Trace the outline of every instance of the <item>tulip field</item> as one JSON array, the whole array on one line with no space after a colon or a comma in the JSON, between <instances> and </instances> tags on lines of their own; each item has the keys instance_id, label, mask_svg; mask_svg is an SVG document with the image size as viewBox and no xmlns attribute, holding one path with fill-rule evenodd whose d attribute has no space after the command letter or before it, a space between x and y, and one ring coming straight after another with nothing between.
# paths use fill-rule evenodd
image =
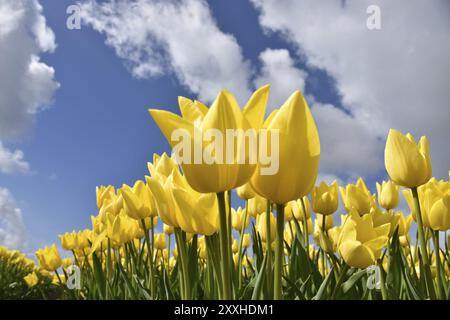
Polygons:
<instances>
[{"instance_id":1,"label":"tulip field","mask_svg":"<svg viewBox=\"0 0 450 320\"><path fill-rule=\"evenodd\" d=\"M131 185L96 187L97 212L86 224L90 228L55 235L55 243L37 251L34 257L0 246L0 299L65 299L198 300L403 300L450 299L450 252L447 232L450 228L450 181L433 178L428 139L422 136L417 142L413 136L393 129L386 133L384 160L389 180L370 185L360 178L347 185L318 181L321 149L319 133L307 103L300 91L295 91L282 106L265 117L270 87L264 86L255 91L244 106L239 106L232 93L222 90L210 106L184 97L178 98L181 115L151 108L149 121L154 121L172 148L172 154L154 154L140 180ZM409 208L406 212L398 209L401 196L405 199ZM229 130L249 132L247 136L229 135Z\"/></svg>"}]
</instances>

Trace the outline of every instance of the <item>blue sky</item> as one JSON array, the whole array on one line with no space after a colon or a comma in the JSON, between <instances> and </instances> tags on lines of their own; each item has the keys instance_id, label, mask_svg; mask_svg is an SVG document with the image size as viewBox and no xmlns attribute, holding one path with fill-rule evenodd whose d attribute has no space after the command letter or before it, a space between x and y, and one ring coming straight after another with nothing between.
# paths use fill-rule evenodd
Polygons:
<instances>
[{"instance_id":1,"label":"blue sky","mask_svg":"<svg viewBox=\"0 0 450 320\"><path fill-rule=\"evenodd\" d=\"M449 116L448 107L442 105L450 95L440 84L429 88L420 78L425 70L440 83L448 80L449 60L450 47L441 41L449 37L446 19L450 12L443 2L436 2L425 25L412 28L407 22L419 15L421 8L402 8L384 1L378 1L386 14L386 21L382 30L348 33L349 28L366 28L365 4L343 6L339 0L336 5L319 5L309 1L289 2L276 7L275 1L201 1L187 0L174 5L197 8L195 2L211 17L212 37L228 35L235 40L225 39L226 48L238 48L236 66L247 65L249 71L241 76L252 91L260 81L271 81L274 94L274 103L280 103L286 92L299 88L307 95L321 134L324 163L321 167L321 178L353 182L360 176L365 177L373 191L375 179L386 179L382 158L386 128L391 126L420 135L426 134L437 140L431 154L437 159L437 175L444 176L450 159L448 137L449 129L439 122ZM57 47L53 50L36 50L41 62L54 69L53 81L61 84L51 95L52 102L47 109L35 113L31 124L18 137L0 136L6 150L21 150L30 169L23 173L0 174L0 186L9 190L15 206L21 210L29 250L57 241L57 234L90 227L90 214L96 214L95 189L97 185L131 183L147 174L147 163L154 153L169 152L168 145L147 112L147 108L154 107L177 111L177 96L182 95L195 98L203 93L182 81L183 77L192 76L183 65L179 65L164 38L158 39L148 48L115 41L117 33L129 40L141 31L157 38L168 33L142 29L133 34L119 27L103 28L111 17L98 14L98 7L86 7L86 22L79 31L66 28L66 9L73 1L38 0L44 10L23 6L46 19L46 26L52 30ZM142 50L162 50L163 54L157 62L167 66L158 74L136 75L131 68L147 63L145 55L135 62L129 52L142 52ZM207 53L215 42L182 47L187 56ZM130 18L111 1L96 1L107 5L125 25ZM416 102L415 88L423 91L422 101L430 102L427 113ZM405 43L411 46L412 53L404 59L398 55ZM432 55L423 49L441 45L442 55ZM426 37L419 32L415 40L408 33L424 27L430 36ZM284 79L274 73L278 67L293 75ZM404 77L392 75L393 67L409 72ZM138 2L152 9L150 2L142 0ZM265 61L260 55L268 49ZM318 18L312 23L309 19L310 15ZM407 109L414 109L410 114L404 115ZM146 19L144 13L135 19ZM394 18L401 22L394 27ZM336 17L334 24L329 17ZM125 53L117 54L125 47Z\"/></svg>"}]
</instances>

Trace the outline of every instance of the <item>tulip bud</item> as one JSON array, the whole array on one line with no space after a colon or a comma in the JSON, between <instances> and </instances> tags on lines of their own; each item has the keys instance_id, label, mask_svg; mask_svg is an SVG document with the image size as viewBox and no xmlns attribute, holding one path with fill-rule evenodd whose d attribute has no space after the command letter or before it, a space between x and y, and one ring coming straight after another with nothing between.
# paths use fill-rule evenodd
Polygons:
<instances>
[{"instance_id":1,"label":"tulip bud","mask_svg":"<svg viewBox=\"0 0 450 320\"><path fill-rule=\"evenodd\" d=\"M262 163L258 163L255 173L251 179L252 186L257 193L277 204L284 204L290 201L295 200L306 195L312 190L317 176L320 156L320 144L318 132L313 118L308 106L303 96L299 91L295 91L276 113L267 125L267 130L270 136L276 133L280 137L279 144L279 163L277 173L270 175L265 175L261 174ZM270 143L276 143L276 141Z\"/></svg>"},{"instance_id":2,"label":"tulip bud","mask_svg":"<svg viewBox=\"0 0 450 320\"><path fill-rule=\"evenodd\" d=\"M409 132L406 136L399 132L393 129L390 129L386 143L385 152L385 163L386 169L391 179L398 185L410 188L417 187L426 183L432 177L432 168L431 159L429 153L429 145L426 137L422 136L418 144L415 141L413 136Z\"/></svg>"},{"instance_id":3,"label":"tulip bud","mask_svg":"<svg viewBox=\"0 0 450 320\"><path fill-rule=\"evenodd\" d=\"M388 181L388 182L383 181L381 185L377 182L376 185L378 196L378 201L381 207L382 207L388 210L392 209L396 207L397 207L399 198L398 195L399 190L398 186L393 183L392 181Z\"/></svg>"},{"instance_id":4,"label":"tulip bud","mask_svg":"<svg viewBox=\"0 0 450 320\"><path fill-rule=\"evenodd\" d=\"M159 233L155 234L155 248L161 250L165 249L166 247L166 237L164 233Z\"/></svg>"}]
</instances>

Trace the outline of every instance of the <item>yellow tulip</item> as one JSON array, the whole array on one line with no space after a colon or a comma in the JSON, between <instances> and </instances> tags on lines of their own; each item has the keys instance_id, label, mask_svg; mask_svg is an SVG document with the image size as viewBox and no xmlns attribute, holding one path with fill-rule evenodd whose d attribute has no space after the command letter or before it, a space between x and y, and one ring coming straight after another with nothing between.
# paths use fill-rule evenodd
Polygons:
<instances>
[{"instance_id":1,"label":"yellow tulip","mask_svg":"<svg viewBox=\"0 0 450 320\"><path fill-rule=\"evenodd\" d=\"M96 191L97 207L100 209L103 205L105 201L108 201L115 197L115 191L113 186L99 186L101 187L96 187Z\"/></svg>"},{"instance_id":2,"label":"yellow tulip","mask_svg":"<svg viewBox=\"0 0 450 320\"><path fill-rule=\"evenodd\" d=\"M344 260L349 266L362 269L374 264L381 256L382 248L388 243L388 236L390 229L390 224L385 224L374 228L372 217L371 215L367 214L360 217L356 210L351 210L341 230L339 242L339 253Z\"/></svg>"},{"instance_id":3,"label":"yellow tulip","mask_svg":"<svg viewBox=\"0 0 450 320\"><path fill-rule=\"evenodd\" d=\"M449 212L450 184L439 181L437 181L434 177L425 184L417 188L422 216L422 223L424 227L429 227L434 230L445 231L450 229L450 214ZM414 220L416 219L416 213L413 196L411 190L404 190L403 193L411 210Z\"/></svg>"},{"instance_id":4,"label":"yellow tulip","mask_svg":"<svg viewBox=\"0 0 450 320\"><path fill-rule=\"evenodd\" d=\"M267 210L267 200L264 198L258 195L256 195L256 196L248 200L248 205L247 203L248 209L248 214L253 217L255 218L259 215L266 212Z\"/></svg>"},{"instance_id":5,"label":"yellow tulip","mask_svg":"<svg viewBox=\"0 0 450 320\"><path fill-rule=\"evenodd\" d=\"M123 208L123 198L121 194L118 194L111 196L111 198L105 199L99 211L99 217L100 215L102 222L103 220L105 215L108 214L118 215L119 213Z\"/></svg>"},{"instance_id":6,"label":"yellow tulip","mask_svg":"<svg viewBox=\"0 0 450 320\"><path fill-rule=\"evenodd\" d=\"M50 247L46 247L42 249L40 249L36 251L36 255L39 261L40 266L44 269L48 271L54 271L60 267L61 267L62 263L62 261L58 252L57 248L55 244L54 244Z\"/></svg>"},{"instance_id":7,"label":"yellow tulip","mask_svg":"<svg viewBox=\"0 0 450 320\"><path fill-rule=\"evenodd\" d=\"M25 279L24 280L27 285L29 288L34 287L37 283L38 285L39 279L34 271L23 278Z\"/></svg>"},{"instance_id":8,"label":"yellow tulip","mask_svg":"<svg viewBox=\"0 0 450 320\"><path fill-rule=\"evenodd\" d=\"M250 246L251 241L250 236L249 234L245 234L243 235L242 246L244 248L249 248Z\"/></svg>"},{"instance_id":9,"label":"yellow tulip","mask_svg":"<svg viewBox=\"0 0 450 320\"><path fill-rule=\"evenodd\" d=\"M232 251L233 253L237 253L239 248L238 241L235 239L233 239L232 244Z\"/></svg>"},{"instance_id":10,"label":"yellow tulip","mask_svg":"<svg viewBox=\"0 0 450 320\"><path fill-rule=\"evenodd\" d=\"M378 196L378 201L381 207L388 210L392 209L396 207L397 207L399 199L398 192L399 194L399 187L391 181L386 182L384 180L381 185L377 182L376 185Z\"/></svg>"},{"instance_id":11,"label":"yellow tulip","mask_svg":"<svg viewBox=\"0 0 450 320\"><path fill-rule=\"evenodd\" d=\"M237 194L240 198L244 200L248 200L255 197L256 195L256 194L252 187L250 183L247 183L236 189Z\"/></svg>"},{"instance_id":12,"label":"yellow tulip","mask_svg":"<svg viewBox=\"0 0 450 320\"><path fill-rule=\"evenodd\" d=\"M259 233L262 241L265 242L267 241L267 222L266 224L267 218L267 214L260 214L256 219L256 229ZM276 230L276 220L273 214L274 213L270 213L270 220L269 218L270 224L270 239L272 243L275 240Z\"/></svg>"},{"instance_id":13,"label":"yellow tulip","mask_svg":"<svg viewBox=\"0 0 450 320\"><path fill-rule=\"evenodd\" d=\"M409 230L412 223L413 219L412 215L408 215L408 217L405 217L402 212L398 212L395 214L397 217L397 221L398 231L400 243L402 247L407 247L410 242L409 239Z\"/></svg>"},{"instance_id":14,"label":"yellow tulip","mask_svg":"<svg viewBox=\"0 0 450 320\"><path fill-rule=\"evenodd\" d=\"M174 233L174 227L166 224L163 224L163 229L164 233L170 236L170 235Z\"/></svg>"},{"instance_id":15,"label":"yellow tulip","mask_svg":"<svg viewBox=\"0 0 450 320\"><path fill-rule=\"evenodd\" d=\"M431 159L429 153L429 144L426 137L422 136L418 144L415 142L414 137L410 134L404 135L398 131L390 129L386 143L385 152L385 163L386 169L392 181L401 186L412 188L425 184L432 177L432 168Z\"/></svg>"},{"instance_id":16,"label":"yellow tulip","mask_svg":"<svg viewBox=\"0 0 450 320\"><path fill-rule=\"evenodd\" d=\"M160 157L157 153L153 155L153 163L148 162L148 169L152 177L159 176L167 178L171 173L173 170L177 170L178 166L175 159L175 155L170 157L164 152Z\"/></svg>"},{"instance_id":17,"label":"yellow tulip","mask_svg":"<svg viewBox=\"0 0 450 320\"><path fill-rule=\"evenodd\" d=\"M59 240L60 238L62 248L69 251L73 250L76 248L78 248L78 239L77 234L74 230L72 233L67 233L67 232L62 235L59 235Z\"/></svg>"},{"instance_id":18,"label":"yellow tulip","mask_svg":"<svg viewBox=\"0 0 450 320\"><path fill-rule=\"evenodd\" d=\"M94 233L99 234L103 232L105 228L105 226L102 220L102 217L98 215L99 216L91 216L91 219L92 229Z\"/></svg>"},{"instance_id":19,"label":"yellow tulip","mask_svg":"<svg viewBox=\"0 0 450 320\"><path fill-rule=\"evenodd\" d=\"M122 211L116 216L112 215L108 216L107 227L106 226L107 234L108 238L112 240L115 245L119 246L132 240L135 236L135 227L139 228L139 225L137 221L131 218Z\"/></svg>"},{"instance_id":20,"label":"yellow tulip","mask_svg":"<svg viewBox=\"0 0 450 320\"><path fill-rule=\"evenodd\" d=\"M245 216L245 210L240 207L236 210L233 208L231 209L232 215L231 217L232 221L232 228L239 232L243 229L241 228L244 227L244 229L247 229L249 225L249 218ZM244 225L244 217L246 221Z\"/></svg>"},{"instance_id":21,"label":"yellow tulip","mask_svg":"<svg viewBox=\"0 0 450 320\"><path fill-rule=\"evenodd\" d=\"M366 186L362 178L359 178L356 184L348 184L345 188L341 187L339 188L347 213L354 209L361 216L370 212L370 210L375 204L372 196Z\"/></svg>"},{"instance_id":22,"label":"yellow tulip","mask_svg":"<svg viewBox=\"0 0 450 320\"><path fill-rule=\"evenodd\" d=\"M181 175L178 170L173 170L165 182L161 185L161 181L153 177L147 177L147 182L156 200L155 204L158 214L165 224L179 228L188 233L193 233L207 235L211 235L218 230L218 206L215 194L202 194L197 192L189 186L184 176Z\"/></svg>"},{"instance_id":23,"label":"yellow tulip","mask_svg":"<svg viewBox=\"0 0 450 320\"><path fill-rule=\"evenodd\" d=\"M329 186L324 182L322 181L319 186L314 188L312 192L312 207L315 212L324 215L330 215L334 213L338 208L338 185L336 180Z\"/></svg>"},{"instance_id":24,"label":"yellow tulip","mask_svg":"<svg viewBox=\"0 0 450 320\"><path fill-rule=\"evenodd\" d=\"M167 247L166 242L166 235L163 233L158 233L156 234L154 239L155 243L155 248L161 250L165 249Z\"/></svg>"},{"instance_id":25,"label":"yellow tulip","mask_svg":"<svg viewBox=\"0 0 450 320\"><path fill-rule=\"evenodd\" d=\"M262 175L260 170L263 164L258 163L255 173L251 180L252 187L259 194L277 204L284 204L290 201L298 199L309 193L312 189L317 178L320 155L320 144L318 132L313 118L308 106L303 96L299 91L295 91L276 113L267 125L267 129L269 133L273 132L279 135L279 167L277 172L272 175ZM277 143L277 141L269 141L268 146L272 143ZM268 150L272 150L269 146Z\"/></svg>"},{"instance_id":26,"label":"yellow tulip","mask_svg":"<svg viewBox=\"0 0 450 320\"><path fill-rule=\"evenodd\" d=\"M139 220L145 219L145 218L155 214L154 212L152 196L150 190L146 184L142 181L137 181L133 188L126 185L123 185L121 192L123 199L124 208L127 215L134 219Z\"/></svg>"},{"instance_id":27,"label":"yellow tulip","mask_svg":"<svg viewBox=\"0 0 450 320\"><path fill-rule=\"evenodd\" d=\"M294 210L294 214L295 218L299 221L304 221L306 216L307 221L311 219L311 205L309 200L307 196L305 196L301 199L297 200L297 206L298 210ZM303 203L302 205L302 201L303 199ZM304 208L303 206L304 203Z\"/></svg>"},{"instance_id":28,"label":"yellow tulip","mask_svg":"<svg viewBox=\"0 0 450 320\"><path fill-rule=\"evenodd\" d=\"M186 179L193 189L202 193L217 193L233 189L248 182L257 165L248 161L249 156L248 149L243 156L241 148L245 143L245 139L238 139L234 146L235 154L227 154L226 145L230 143L223 139L222 144L211 142L209 135L211 129L225 138L227 129L238 130L246 130L251 128L251 123L262 123L262 118L265 112L267 98L269 87L265 86L255 92L242 112L234 96L226 90L221 91L209 109L202 108L205 114L190 116L186 110L193 109L198 109L198 105L188 99L181 99L180 108L183 114L183 118L175 114L165 111L153 109L149 110L151 115L174 150L183 160L181 164ZM179 150L179 140L171 138L175 130L183 129L186 134L183 138L188 140L183 142L188 144L188 150L193 151L188 155L186 149ZM245 163L239 163L238 158L245 157ZM196 137L200 137L202 142L199 147ZM182 158L177 152L183 151ZM207 159L197 159L198 157L205 158L205 154ZM232 162L227 160L233 156Z\"/></svg>"}]
</instances>

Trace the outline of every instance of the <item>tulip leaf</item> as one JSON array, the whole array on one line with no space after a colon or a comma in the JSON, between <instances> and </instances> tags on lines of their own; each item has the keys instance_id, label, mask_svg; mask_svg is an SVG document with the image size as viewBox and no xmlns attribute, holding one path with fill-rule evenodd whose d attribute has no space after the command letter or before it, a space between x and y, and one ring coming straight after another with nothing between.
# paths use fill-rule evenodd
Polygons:
<instances>
[{"instance_id":1,"label":"tulip leaf","mask_svg":"<svg viewBox=\"0 0 450 320\"><path fill-rule=\"evenodd\" d=\"M332 282L331 281L334 269L334 266L333 266L328 274L325 278L321 285L320 284L319 290L318 290L316 295L311 299L314 300L320 300L324 299L324 294L325 296L328 285Z\"/></svg>"},{"instance_id":2,"label":"tulip leaf","mask_svg":"<svg viewBox=\"0 0 450 320\"><path fill-rule=\"evenodd\" d=\"M104 274L102 268L102 266L97 256L98 255L94 253L92 256L93 265L94 269L94 275L99 291L100 297L103 299L107 298L106 297L105 293L106 289L106 282Z\"/></svg>"},{"instance_id":3,"label":"tulip leaf","mask_svg":"<svg viewBox=\"0 0 450 320\"><path fill-rule=\"evenodd\" d=\"M251 300L257 300L261 299L261 293L263 288L264 280L266 272L265 272L267 264L267 255L266 255L263 260L261 267L258 272L254 289Z\"/></svg>"},{"instance_id":4,"label":"tulip leaf","mask_svg":"<svg viewBox=\"0 0 450 320\"><path fill-rule=\"evenodd\" d=\"M367 274L367 272L364 268L363 270L358 271L351 275L348 280L343 283L341 287L342 291L344 295L348 293L358 282L359 280Z\"/></svg>"}]
</instances>

